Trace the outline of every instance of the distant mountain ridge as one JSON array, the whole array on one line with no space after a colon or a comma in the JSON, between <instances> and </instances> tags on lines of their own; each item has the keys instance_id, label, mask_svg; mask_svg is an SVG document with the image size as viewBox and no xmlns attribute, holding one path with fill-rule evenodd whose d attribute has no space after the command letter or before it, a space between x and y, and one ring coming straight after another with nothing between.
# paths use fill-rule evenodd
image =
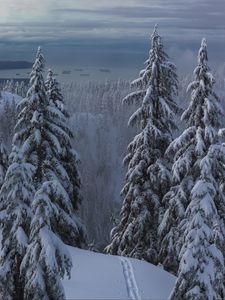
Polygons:
<instances>
[{"instance_id":1,"label":"distant mountain ridge","mask_svg":"<svg viewBox=\"0 0 225 300\"><path fill-rule=\"evenodd\" d=\"M33 63L26 61L0 61L0 70L4 70L19 69L27 69L32 67Z\"/></svg>"}]
</instances>

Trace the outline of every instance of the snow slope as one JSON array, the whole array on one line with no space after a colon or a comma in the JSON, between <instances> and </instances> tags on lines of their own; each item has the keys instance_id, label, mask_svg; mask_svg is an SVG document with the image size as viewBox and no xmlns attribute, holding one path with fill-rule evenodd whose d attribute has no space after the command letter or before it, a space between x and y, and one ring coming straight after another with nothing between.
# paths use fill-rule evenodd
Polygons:
<instances>
[{"instance_id":1,"label":"snow slope","mask_svg":"<svg viewBox=\"0 0 225 300\"><path fill-rule=\"evenodd\" d=\"M69 279L63 280L67 300L80 299L131 299L135 300L144 299L167 299L175 283L175 277L172 275L157 267L145 262L133 259L108 255L101 254L69 247L69 249L73 262L73 267L70 281Z\"/></svg>"}]
</instances>

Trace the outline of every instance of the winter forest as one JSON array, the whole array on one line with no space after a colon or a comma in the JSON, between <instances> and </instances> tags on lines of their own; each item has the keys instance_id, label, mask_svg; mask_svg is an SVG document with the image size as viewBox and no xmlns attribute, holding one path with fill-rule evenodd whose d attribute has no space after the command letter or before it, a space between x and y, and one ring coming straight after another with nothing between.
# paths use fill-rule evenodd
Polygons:
<instances>
[{"instance_id":1,"label":"winter forest","mask_svg":"<svg viewBox=\"0 0 225 300\"><path fill-rule=\"evenodd\" d=\"M199 43L199 47L196 51L196 66L192 74L179 76L176 67L176 60L170 61L161 31L156 24L151 35L149 52L143 69L132 82L122 79L102 82L94 81L61 83L54 75L54 70L45 70L45 48L38 47L28 82L5 81L1 83L0 114L0 300L49 300L80 299L76 294L76 279L71 290L65 282L65 277L69 281L79 259L79 252L71 255L74 248L104 255L104 259L113 256L120 257L128 292L128 299L154 299L153 293L142 295L135 282L134 271L137 261L147 262L143 266L152 265L161 272L173 278L167 297L172 300L182 299L209 300L225 299L225 127L224 109L225 105L224 72L210 69L210 55L205 37ZM146 282L151 281L144 273L140 273ZM88 299L96 299L93 294Z\"/></svg>"}]
</instances>

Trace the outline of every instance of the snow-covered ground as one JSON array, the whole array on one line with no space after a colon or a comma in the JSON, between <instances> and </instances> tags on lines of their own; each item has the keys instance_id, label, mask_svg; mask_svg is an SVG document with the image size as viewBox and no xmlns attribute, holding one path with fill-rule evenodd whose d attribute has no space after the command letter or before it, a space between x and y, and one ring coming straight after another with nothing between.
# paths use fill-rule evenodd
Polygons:
<instances>
[{"instance_id":1,"label":"snow-covered ground","mask_svg":"<svg viewBox=\"0 0 225 300\"><path fill-rule=\"evenodd\" d=\"M73 262L73 267L70 281L67 279L63 280L67 300L80 299L131 299L135 300L144 299L168 299L170 293L175 283L175 277L161 269L148 263L134 259L101 254L69 247L69 249Z\"/></svg>"}]
</instances>

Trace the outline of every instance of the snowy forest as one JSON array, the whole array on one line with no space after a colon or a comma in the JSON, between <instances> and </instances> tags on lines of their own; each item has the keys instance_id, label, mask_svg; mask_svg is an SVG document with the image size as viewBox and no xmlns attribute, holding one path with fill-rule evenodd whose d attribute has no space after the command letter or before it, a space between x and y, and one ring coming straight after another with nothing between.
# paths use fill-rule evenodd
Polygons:
<instances>
[{"instance_id":1,"label":"snowy forest","mask_svg":"<svg viewBox=\"0 0 225 300\"><path fill-rule=\"evenodd\" d=\"M181 299L225 299L225 143L225 117L224 70L211 70L206 39L202 39L196 52L196 67L191 75L179 76L176 67L176 61L171 62L163 40L156 25L151 35L149 55L145 63L145 67L132 82L122 79L100 82L96 81L60 83L54 76L54 70L45 70L44 48L38 48L28 82L9 81L1 83L0 112L1 116L0 131L0 299L13 300L58 300L67 299L63 277L70 277L74 266L67 245L107 256L112 255L140 260L152 264L176 277L168 297L172 300ZM130 299L140 299L137 289L133 288ZM126 269L128 262L122 259L122 265ZM142 299L151 299L149 295Z\"/></svg>"}]
</instances>

